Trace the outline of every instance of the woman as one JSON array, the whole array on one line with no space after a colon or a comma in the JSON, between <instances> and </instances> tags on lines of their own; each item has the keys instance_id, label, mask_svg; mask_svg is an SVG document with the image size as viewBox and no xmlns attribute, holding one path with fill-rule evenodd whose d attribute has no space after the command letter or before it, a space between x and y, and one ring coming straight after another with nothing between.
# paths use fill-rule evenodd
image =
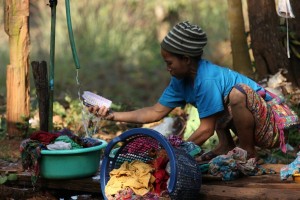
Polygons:
<instances>
[{"instance_id":1,"label":"woman","mask_svg":"<svg viewBox=\"0 0 300 200\"><path fill-rule=\"evenodd\" d=\"M179 23L173 27L161 43L161 54L167 66L167 70L172 77L170 83L161 96L155 105L127 112L110 112L106 107L90 107L89 111L100 117L110 120L135 123L148 123L160 120L178 106L183 106L188 103L193 105L198 109L199 117L201 122L199 128L187 139L200 146L216 132L219 138L219 143L215 149L196 159L199 161L207 161L220 154L225 154L236 146L232 138L229 129L233 130L239 139L239 147L247 151L248 158L255 157L255 145L264 148L273 148L279 146L279 130L275 122L275 118L271 109L266 102L273 98L258 84L245 76L227 68L218 66L206 60L202 59L203 49L207 42L206 34L201 28L186 21Z\"/></svg>"}]
</instances>

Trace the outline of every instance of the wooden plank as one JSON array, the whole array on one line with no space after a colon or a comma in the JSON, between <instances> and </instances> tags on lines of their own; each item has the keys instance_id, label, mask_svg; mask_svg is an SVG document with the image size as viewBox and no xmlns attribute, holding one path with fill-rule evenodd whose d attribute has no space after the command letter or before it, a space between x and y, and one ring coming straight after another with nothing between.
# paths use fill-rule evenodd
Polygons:
<instances>
[{"instance_id":1,"label":"wooden plank","mask_svg":"<svg viewBox=\"0 0 300 200\"><path fill-rule=\"evenodd\" d=\"M27 199L33 196L31 195L35 192L34 189L30 188L23 188L9 187L5 185L0 185L0 199Z\"/></svg>"},{"instance_id":2,"label":"wooden plank","mask_svg":"<svg viewBox=\"0 0 300 200\"><path fill-rule=\"evenodd\" d=\"M204 199L216 199L220 200L229 199L241 200L254 199L278 199L282 200L289 199L300 199L300 191L298 190L288 190L284 188L283 189L277 188L272 189L268 188L256 188L230 187L222 185L203 185L202 184L200 193L203 200Z\"/></svg>"},{"instance_id":3,"label":"wooden plank","mask_svg":"<svg viewBox=\"0 0 300 200\"><path fill-rule=\"evenodd\" d=\"M278 174L274 174L272 175L267 175L248 177L244 177L237 179L233 181L223 181L219 178L213 179L210 181L206 181L206 178L209 177L213 178L213 176L203 176L203 185L209 186L213 186L217 185L229 187L260 188L266 188L299 189L300 192L300 184L295 183L291 180L285 181L281 181ZM78 191L84 191L88 192L101 193L100 184L100 178L99 174L94 176L85 178L77 179L62 180L48 179L39 178L37 182L37 187L41 187L55 189L62 189ZM30 187L32 186L31 181L31 175L27 172L18 173L18 180L13 183L15 184Z\"/></svg>"},{"instance_id":4,"label":"wooden plank","mask_svg":"<svg viewBox=\"0 0 300 200\"><path fill-rule=\"evenodd\" d=\"M36 184L36 188L60 189L74 191L86 192L97 193L101 193L100 178L97 174L96 176L84 178L76 179L68 179L64 180L56 179L47 179L39 178ZM18 179L11 184L16 185L22 185L25 187L32 187L31 176L30 174L26 172L22 172L17 175Z\"/></svg>"},{"instance_id":5,"label":"wooden plank","mask_svg":"<svg viewBox=\"0 0 300 200\"><path fill-rule=\"evenodd\" d=\"M266 174L268 175L254 176L246 176L238 178L234 180L228 181L221 181L223 180L219 177L215 177L211 175L203 175L202 179L204 184L210 184L225 185L233 183L238 183L240 184L252 182L250 183L284 183L282 182L288 183L292 182L292 179L287 179L289 180L283 181L281 180L279 174Z\"/></svg>"},{"instance_id":6,"label":"wooden plank","mask_svg":"<svg viewBox=\"0 0 300 200\"><path fill-rule=\"evenodd\" d=\"M17 187L2 185L0 185L0 199L3 200L50 200L67 199L71 199L70 196L66 196L69 195L64 193L58 193L60 192L64 192L60 190L59 192L46 190L40 190L36 188L29 188ZM103 200L102 195L98 196L100 198L87 198L87 195L84 195L84 199L95 200ZM80 196L78 196L78 199L80 199Z\"/></svg>"},{"instance_id":7,"label":"wooden plank","mask_svg":"<svg viewBox=\"0 0 300 200\"><path fill-rule=\"evenodd\" d=\"M19 171L16 169L0 169L0 173L16 173Z\"/></svg>"},{"instance_id":8,"label":"wooden plank","mask_svg":"<svg viewBox=\"0 0 300 200\"><path fill-rule=\"evenodd\" d=\"M295 190L299 190L300 192L300 184L295 183L291 182L289 183L267 183L269 184L263 183L246 183L242 185L238 184L239 183L231 184L230 187L236 187L253 188L261 188L278 189Z\"/></svg>"},{"instance_id":9,"label":"wooden plank","mask_svg":"<svg viewBox=\"0 0 300 200\"><path fill-rule=\"evenodd\" d=\"M100 180L95 180L92 178L83 178L85 179L81 179L63 180L57 180L41 179L40 184L38 184L44 188L55 189L60 189L74 191L88 192L95 193L102 193L101 191Z\"/></svg>"}]
</instances>

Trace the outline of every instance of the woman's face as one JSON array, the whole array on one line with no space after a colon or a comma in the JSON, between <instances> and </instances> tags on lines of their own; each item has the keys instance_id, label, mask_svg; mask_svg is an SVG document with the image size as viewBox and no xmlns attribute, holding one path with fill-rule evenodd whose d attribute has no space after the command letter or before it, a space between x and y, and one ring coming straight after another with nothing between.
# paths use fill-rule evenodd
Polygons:
<instances>
[{"instance_id":1,"label":"woman's face","mask_svg":"<svg viewBox=\"0 0 300 200\"><path fill-rule=\"evenodd\" d=\"M184 57L180 58L176 56L161 48L161 55L166 63L167 69L171 75L179 79L181 79L188 76L189 74L189 70L190 68L188 64L189 62L187 61L189 61L188 57L182 56Z\"/></svg>"}]
</instances>

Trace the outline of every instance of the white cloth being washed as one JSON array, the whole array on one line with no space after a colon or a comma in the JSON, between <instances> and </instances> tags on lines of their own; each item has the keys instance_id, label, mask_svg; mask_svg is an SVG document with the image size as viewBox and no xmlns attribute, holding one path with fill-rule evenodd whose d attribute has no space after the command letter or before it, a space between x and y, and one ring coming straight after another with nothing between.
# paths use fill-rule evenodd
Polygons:
<instances>
[{"instance_id":1,"label":"white cloth being washed","mask_svg":"<svg viewBox=\"0 0 300 200\"><path fill-rule=\"evenodd\" d=\"M72 145L69 143L68 143L61 141L56 141L55 143L47 145L48 150L68 150L72 148Z\"/></svg>"}]
</instances>

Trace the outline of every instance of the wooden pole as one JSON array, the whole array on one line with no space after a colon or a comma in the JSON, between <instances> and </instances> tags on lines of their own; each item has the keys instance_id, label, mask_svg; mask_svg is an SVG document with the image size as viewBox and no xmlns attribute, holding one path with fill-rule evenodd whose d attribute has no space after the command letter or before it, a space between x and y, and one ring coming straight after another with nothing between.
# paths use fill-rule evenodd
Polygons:
<instances>
[{"instance_id":1,"label":"wooden pole","mask_svg":"<svg viewBox=\"0 0 300 200\"><path fill-rule=\"evenodd\" d=\"M17 129L16 123L23 122L24 118L28 118L30 111L30 97L29 92L30 88L29 73L29 29L28 25L29 17L29 0L5 0L5 31L9 37L10 57L10 63L7 67L7 78L6 82L7 92L7 109L6 113L7 117L7 131L9 137L21 136L22 132Z\"/></svg>"},{"instance_id":2,"label":"wooden pole","mask_svg":"<svg viewBox=\"0 0 300 200\"><path fill-rule=\"evenodd\" d=\"M35 61L31 62L33 74L37 97L38 99L39 110L40 130L48 132L48 128L49 120L48 122L49 108L49 99L47 69L47 62L43 61L39 63L38 61Z\"/></svg>"}]
</instances>

